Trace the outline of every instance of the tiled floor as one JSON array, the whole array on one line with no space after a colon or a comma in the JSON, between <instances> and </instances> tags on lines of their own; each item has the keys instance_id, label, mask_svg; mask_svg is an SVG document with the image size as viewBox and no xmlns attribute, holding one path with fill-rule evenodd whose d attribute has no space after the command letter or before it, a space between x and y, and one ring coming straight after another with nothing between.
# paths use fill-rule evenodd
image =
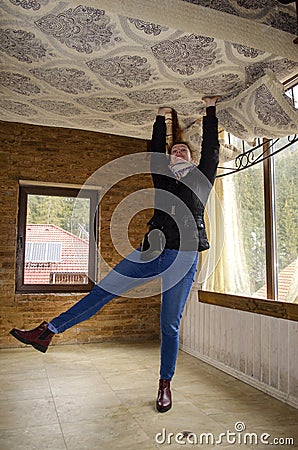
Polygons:
<instances>
[{"instance_id":1,"label":"tiled floor","mask_svg":"<svg viewBox=\"0 0 298 450\"><path fill-rule=\"evenodd\" d=\"M298 448L298 410L278 401L251 387L180 351L176 374L172 383L174 403L173 409L163 414L157 413L154 407L158 381L159 351L157 343L103 343L83 345L54 346L44 355L30 348L4 350L0 351L0 450L7 450L66 450L110 450L122 449L126 450L200 448L239 449ZM263 433L270 433L269 444L276 438L295 438L295 445L269 445L259 442ZM237 432L234 425L239 421L245 424L246 430L241 432L241 423ZM218 445L220 433L227 434L228 430L236 435L224 436ZM187 437L176 434L183 431L194 432ZM249 433L246 445L244 441L245 433ZM201 433L211 433L208 439Z\"/></svg>"}]
</instances>

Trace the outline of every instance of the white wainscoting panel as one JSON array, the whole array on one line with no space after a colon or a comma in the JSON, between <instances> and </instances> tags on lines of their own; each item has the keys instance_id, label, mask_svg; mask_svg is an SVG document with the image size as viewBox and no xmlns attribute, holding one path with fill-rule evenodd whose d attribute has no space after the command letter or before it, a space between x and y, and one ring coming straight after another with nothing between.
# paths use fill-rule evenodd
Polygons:
<instances>
[{"instance_id":1,"label":"white wainscoting panel","mask_svg":"<svg viewBox=\"0 0 298 450\"><path fill-rule=\"evenodd\" d=\"M197 292L193 291L187 303L181 325L180 348L184 351L277 398L293 406L298 408L298 322L286 320L263 315L206 304L198 302Z\"/></svg>"}]
</instances>

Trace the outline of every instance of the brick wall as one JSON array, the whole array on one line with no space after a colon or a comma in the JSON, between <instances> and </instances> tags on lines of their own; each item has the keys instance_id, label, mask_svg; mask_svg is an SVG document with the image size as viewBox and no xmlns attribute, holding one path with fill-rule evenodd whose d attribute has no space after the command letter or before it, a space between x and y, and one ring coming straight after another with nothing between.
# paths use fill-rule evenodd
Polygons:
<instances>
[{"instance_id":1,"label":"brick wall","mask_svg":"<svg viewBox=\"0 0 298 450\"><path fill-rule=\"evenodd\" d=\"M85 183L95 170L110 161L127 154L146 151L146 144L144 140L72 129L45 127L5 122L0 122L1 147L0 152L0 181L1 185L0 208L0 322L0 348L17 346L18 342L8 334L12 327L28 328L36 326L43 320L49 320L75 303L84 294L15 294L15 270L19 180L25 180L79 185ZM159 314L160 300L159 296L138 299L122 298L116 299L104 307L102 311L89 320L70 329L55 338L54 343L94 342L115 339L150 339L157 338L159 334ZM121 258L111 244L109 222L114 209L125 196L141 187L151 187L150 175L130 177L116 185L105 195L101 208L100 239L103 258L113 267ZM146 228L145 223L152 212L147 210L136 215L129 227L129 236L132 246L138 245ZM148 292L144 286L144 295Z\"/></svg>"}]
</instances>

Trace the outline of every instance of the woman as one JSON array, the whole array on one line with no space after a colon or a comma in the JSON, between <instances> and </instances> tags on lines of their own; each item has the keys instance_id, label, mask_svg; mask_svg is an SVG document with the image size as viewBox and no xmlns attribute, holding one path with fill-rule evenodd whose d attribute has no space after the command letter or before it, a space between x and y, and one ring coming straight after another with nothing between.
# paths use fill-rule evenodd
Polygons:
<instances>
[{"instance_id":1,"label":"woman","mask_svg":"<svg viewBox=\"0 0 298 450\"><path fill-rule=\"evenodd\" d=\"M155 206L154 215L148 223L149 229L143 240L142 246L126 257L83 298L72 307L49 322L44 322L34 329L29 331L13 328L10 332L16 339L42 352L46 352L53 336L91 317L112 299L150 279L162 277L162 300L160 318L161 333L160 366L160 379L156 407L159 412L168 411L172 406L170 383L174 374L179 346L179 333L181 317L195 277L199 252L209 248L204 221L204 208L216 175L219 148L217 119L215 115L215 105L218 97L205 97L206 115L203 119L203 136L201 158L198 167L194 164L190 148L186 142L175 142L170 149L170 155L166 156L166 131L165 114L172 112L171 108L159 108L153 130L151 145L151 169L155 192Z\"/></svg>"}]
</instances>

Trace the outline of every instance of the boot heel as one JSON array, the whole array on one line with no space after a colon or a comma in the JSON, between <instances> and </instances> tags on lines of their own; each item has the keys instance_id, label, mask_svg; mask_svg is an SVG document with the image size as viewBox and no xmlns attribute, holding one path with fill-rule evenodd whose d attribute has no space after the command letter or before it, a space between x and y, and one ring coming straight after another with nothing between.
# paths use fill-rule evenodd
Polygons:
<instances>
[{"instance_id":1,"label":"boot heel","mask_svg":"<svg viewBox=\"0 0 298 450\"><path fill-rule=\"evenodd\" d=\"M47 351L48 347L45 347L42 345L34 343L30 344L37 350L41 351L39 352L45 353Z\"/></svg>"}]
</instances>

